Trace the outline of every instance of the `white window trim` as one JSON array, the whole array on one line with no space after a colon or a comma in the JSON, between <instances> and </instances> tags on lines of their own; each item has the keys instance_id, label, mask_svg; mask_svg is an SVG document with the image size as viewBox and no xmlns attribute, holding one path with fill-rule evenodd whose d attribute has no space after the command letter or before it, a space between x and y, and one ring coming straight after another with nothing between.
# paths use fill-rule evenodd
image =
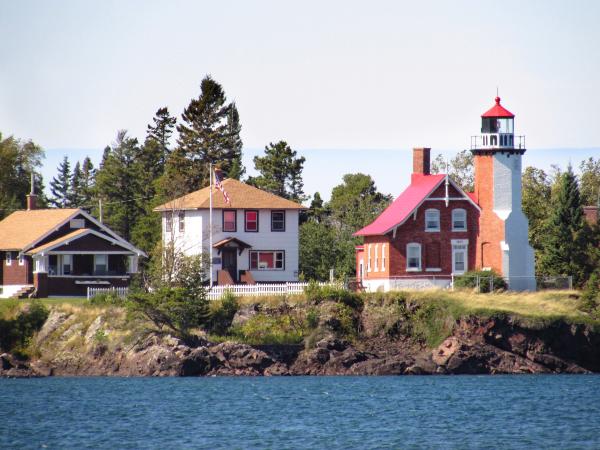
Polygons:
<instances>
[{"instance_id":1,"label":"white window trim","mask_svg":"<svg viewBox=\"0 0 600 450\"><path fill-rule=\"evenodd\" d=\"M428 232L440 232L440 213L439 209L432 208L425 210L425 231ZM428 221L427 216L429 212L435 212L437 217L437 227L435 228L428 228Z\"/></svg>"},{"instance_id":2,"label":"white window trim","mask_svg":"<svg viewBox=\"0 0 600 450\"><path fill-rule=\"evenodd\" d=\"M367 261L367 272L371 272L371 244L367 244L367 250L368 254Z\"/></svg>"},{"instance_id":3,"label":"white window trim","mask_svg":"<svg viewBox=\"0 0 600 450\"><path fill-rule=\"evenodd\" d=\"M379 249L379 244L375 244L375 248L374 267L374 271L377 272L379 271L379 255L378 257Z\"/></svg>"},{"instance_id":4,"label":"white window trim","mask_svg":"<svg viewBox=\"0 0 600 450\"><path fill-rule=\"evenodd\" d=\"M25 262L25 255L23 254L19 254L18 257L18 265L20 266L24 266Z\"/></svg>"},{"instance_id":5,"label":"white window trim","mask_svg":"<svg viewBox=\"0 0 600 450\"><path fill-rule=\"evenodd\" d=\"M454 240L454 238L451 242L452 246L452 274L461 275L469 271L468 259L469 255L468 248L469 241L466 239L460 239ZM464 266L464 271L460 272L454 272L455 264L455 252L459 251L464 252L465 257ZM463 249L459 249L455 247L459 247L457 246L466 247Z\"/></svg>"},{"instance_id":6,"label":"white window trim","mask_svg":"<svg viewBox=\"0 0 600 450\"><path fill-rule=\"evenodd\" d=\"M11 266L12 264L12 252L8 251L9 252L6 252L5 260L6 266Z\"/></svg>"},{"instance_id":7,"label":"white window trim","mask_svg":"<svg viewBox=\"0 0 600 450\"><path fill-rule=\"evenodd\" d=\"M385 252L386 248L386 244L382 244L382 248L381 263L381 271L385 271L386 256Z\"/></svg>"},{"instance_id":8,"label":"white window trim","mask_svg":"<svg viewBox=\"0 0 600 450\"><path fill-rule=\"evenodd\" d=\"M406 271L409 272L418 272L422 271L422 253L421 244L417 243L408 243L406 247ZM410 252L409 249L412 248L418 248L419 254L419 267L417 268L410 268L409 265Z\"/></svg>"},{"instance_id":9,"label":"white window trim","mask_svg":"<svg viewBox=\"0 0 600 450\"><path fill-rule=\"evenodd\" d=\"M467 218L467 213L466 209L462 208L457 208L452 210L452 231L455 232L464 232L468 231ZM465 227L463 228L455 228L455 214L462 211L464 214L464 221Z\"/></svg>"},{"instance_id":10,"label":"white window trim","mask_svg":"<svg viewBox=\"0 0 600 450\"><path fill-rule=\"evenodd\" d=\"M286 266L285 255L285 250L250 250L249 253L249 270L254 271L262 271L260 272L269 271L284 271ZM256 268L252 268L252 256L253 252L258 254L263 253L273 253L273 262L275 266L277 259L277 253L282 253L282 267L280 268L275 267L271 268L262 268L258 267ZM257 260L257 266L259 263L258 258Z\"/></svg>"},{"instance_id":11,"label":"white window trim","mask_svg":"<svg viewBox=\"0 0 600 450\"><path fill-rule=\"evenodd\" d=\"M178 215L178 232L181 233L185 233L185 212L179 212Z\"/></svg>"},{"instance_id":12,"label":"white window trim","mask_svg":"<svg viewBox=\"0 0 600 450\"><path fill-rule=\"evenodd\" d=\"M109 259L107 254L95 254L94 257L94 273L97 273L97 268L98 264L97 259L98 261L98 257L105 257L106 259L106 265L105 263L106 269L104 270L108 271L108 269Z\"/></svg>"},{"instance_id":13,"label":"white window trim","mask_svg":"<svg viewBox=\"0 0 600 450\"><path fill-rule=\"evenodd\" d=\"M60 263L59 272L62 276L66 274L64 272L64 265L68 265L70 269L69 271L70 273L65 275L73 275L72 274L73 268L73 258L71 254L65 254L63 255L59 255ZM68 264L66 264L65 259L66 259L70 260Z\"/></svg>"}]
</instances>

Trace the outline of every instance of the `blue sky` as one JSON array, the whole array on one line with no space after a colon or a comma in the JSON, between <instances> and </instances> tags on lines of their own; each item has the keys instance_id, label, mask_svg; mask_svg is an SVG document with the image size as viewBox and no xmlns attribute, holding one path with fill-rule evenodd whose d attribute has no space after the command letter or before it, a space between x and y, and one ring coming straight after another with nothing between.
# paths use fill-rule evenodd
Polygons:
<instances>
[{"instance_id":1,"label":"blue sky","mask_svg":"<svg viewBox=\"0 0 600 450\"><path fill-rule=\"evenodd\" d=\"M268 142L284 139L308 159L305 168L305 191L328 193L344 173L361 171L372 175L381 189L397 195L408 180L411 147L426 146L452 153L468 146L470 135L477 133L480 114L491 106L498 86L504 105L516 115L516 132L526 135L529 149L524 162L547 168L552 162L564 166L590 156L600 156L600 128L598 119L600 58L600 3L592 1L563 2L555 1L426 1L422 2L378 1L281 2L276 1L55 1L4 2L0 16L0 131L33 140L46 148L46 183L64 154L80 159L88 153L97 161L103 147L113 141L119 128L143 139L145 127L158 107L167 106L178 116L192 97L198 96L200 79L208 73L222 83L229 98L236 101L241 116L247 164Z\"/></svg>"}]
</instances>

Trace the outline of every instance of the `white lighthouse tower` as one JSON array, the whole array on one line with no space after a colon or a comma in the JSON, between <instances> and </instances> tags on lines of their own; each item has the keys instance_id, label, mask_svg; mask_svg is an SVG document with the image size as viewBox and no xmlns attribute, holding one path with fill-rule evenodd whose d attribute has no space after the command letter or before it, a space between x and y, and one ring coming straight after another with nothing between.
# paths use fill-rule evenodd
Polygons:
<instances>
[{"instance_id":1,"label":"white lighthouse tower","mask_svg":"<svg viewBox=\"0 0 600 450\"><path fill-rule=\"evenodd\" d=\"M476 254L476 265L483 269L494 269L508 279L509 287L514 290L536 290L534 252L528 241L528 221L521 208L522 195L521 182L522 156L525 152L525 136L514 136L514 115L502 106L500 97L496 97L494 106L481 116L481 135L471 137L471 151L474 155L475 171L475 194L481 209L479 233Z\"/></svg>"}]
</instances>

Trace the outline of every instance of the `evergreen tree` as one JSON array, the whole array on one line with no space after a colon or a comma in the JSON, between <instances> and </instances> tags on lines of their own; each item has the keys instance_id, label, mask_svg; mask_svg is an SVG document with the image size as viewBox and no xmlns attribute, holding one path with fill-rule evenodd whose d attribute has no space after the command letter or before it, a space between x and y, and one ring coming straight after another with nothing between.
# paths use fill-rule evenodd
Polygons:
<instances>
[{"instance_id":1,"label":"evergreen tree","mask_svg":"<svg viewBox=\"0 0 600 450\"><path fill-rule=\"evenodd\" d=\"M256 169L260 174L260 176L248 178L248 183L279 196L298 202L303 202L306 198L303 192L302 170L305 159L304 157L297 157L297 153L284 141L280 141L275 144L271 143L265 147L265 157L255 156L253 160Z\"/></svg>"},{"instance_id":2,"label":"evergreen tree","mask_svg":"<svg viewBox=\"0 0 600 450\"><path fill-rule=\"evenodd\" d=\"M73 197L72 188L72 178L69 159L68 161L68 156L64 156L63 160L59 165L57 169L58 173L56 177L54 177L50 183L50 188L52 196L50 203L56 207L61 208L67 208L71 206Z\"/></svg>"},{"instance_id":3,"label":"evergreen tree","mask_svg":"<svg viewBox=\"0 0 600 450\"><path fill-rule=\"evenodd\" d=\"M234 104L227 104L225 94L221 85L208 76L201 81L201 93L198 98L192 100L182 115L182 123L177 126L178 136L178 145L169 158L166 170L167 176L163 177L163 192L169 192L175 194L179 191L188 192L196 190L209 184L209 163L218 164L225 174L229 174L237 159L237 173L242 175L241 162L241 146L239 117Z\"/></svg>"},{"instance_id":4,"label":"evergreen tree","mask_svg":"<svg viewBox=\"0 0 600 450\"><path fill-rule=\"evenodd\" d=\"M94 193L95 183L95 179L96 171L92 162L90 158L86 157L83 161L82 166L82 174L80 179L79 192L81 199L82 204L88 207L94 202L95 197Z\"/></svg>"},{"instance_id":5,"label":"evergreen tree","mask_svg":"<svg viewBox=\"0 0 600 450\"><path fill-rule=\"evenodd\" d=\"M585 221L581 203L578 182L570 165L567 171L560 176L555 196L552 203L552 209L544 227L545 232L539 262L540 269L543 274L554 275L571 275L576 286L582 285L590 271L588 257L588 239L589 229Z\"/></svg>"},{"instance_id":6,"label":"evergreen tree","mask_svg":"<svg viewBox=\"0 0 600 450\"><path fill-rule=\"evenodd\" d=\"M81 162L77 161L74 167L71 179L71 184L69 202L71 206L75 207L79 207L83 205L84 200L82 194L82 180L83 174L80 163Z\"/></svg>"},{"instance_id":7,"label":"evergreen tree","mask_svg":"<svg viewBox=\"0 0 600 450\"><path fill-rule=\"evenodd\" d=\"M311 220L320 223L324 220L327 214L327 209L325 206L324 202L321 197L319 192L315 192L309 208L307 212L307 216L308 220Z\"/></svg>"},{"instance_id":8,"label":"evergreen tree","mask_svg":"<svg viewBox=\"0 0 600 450\"><path fill-rule=\"evenodd\" d=\"M122 130L117 133L116 141L105 153L102 166L96 175L96 190L98 197L103 200L104 210L104 221L116 232L128 241L131 237L131 232L137 220L142 213L137 202L139 195L139 184L136 171L135 161L140 151L137 139L128 137L126 131Z\"/></svg>"},{"instance_id":9,"label":"evergreen tree","mask_svg":"<svg viewBox=\"0 0 600 450\"><path fill-rule=\"evenodd\" d=\"M163 107L158 109L153 120L153 124L149 124L147 127L147 135L146 142L151 141L155 142L159 155L156 159L157 161L157 165L161 168L160 172L162 173L170 152L170 141L176 122L176 118L171 116L170 115L167 107Z\"/></svg>"}]
</instances>

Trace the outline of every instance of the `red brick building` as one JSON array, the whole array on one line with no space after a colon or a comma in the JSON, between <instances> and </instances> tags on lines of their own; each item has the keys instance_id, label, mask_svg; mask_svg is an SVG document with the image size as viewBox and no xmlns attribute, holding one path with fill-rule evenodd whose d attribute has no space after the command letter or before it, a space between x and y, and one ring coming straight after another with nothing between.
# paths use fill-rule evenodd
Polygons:
<instances>
[{"instance_id":1,"label":"red brick building","mask_svg":"<svg viewBox=\"0 0 600 450\"><path fill-rule=\"evenodd\" d=\"M28 195L28 209L14 212L0 222L0 298L35 296L39 297L56 296L86 296L87 287L124 287L129 285L132 273L137 272L138 258L146 255L81 209L36 209L35 195Z\"/></svg>"},{"instance_id":2,"label":"red brick building","mask_svg":"<svg viewBox=\"0 0 600 450\"><path fill-rule=\"evenodd\" d=\"M528 222L521 209L521 157L525 150L523 137L514 137L514 115L500 105L500 99L496 97L496 105L482 115L481 136L473 136L471 148L475 163L475 192L465 192L446 174L430 174L430 148L417 148L413 150L413 172L410 186L373 222L354 234L364 237L364 244L356 248L356 276L368 290L387 290L396 288L445 286L449 284L453 275L460 275L472 269L492 269L506 277L512 289L535 289L533 250L528 243Z\"/></svg>"}]
</instances>

